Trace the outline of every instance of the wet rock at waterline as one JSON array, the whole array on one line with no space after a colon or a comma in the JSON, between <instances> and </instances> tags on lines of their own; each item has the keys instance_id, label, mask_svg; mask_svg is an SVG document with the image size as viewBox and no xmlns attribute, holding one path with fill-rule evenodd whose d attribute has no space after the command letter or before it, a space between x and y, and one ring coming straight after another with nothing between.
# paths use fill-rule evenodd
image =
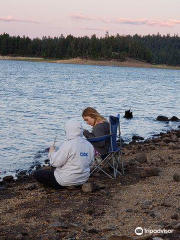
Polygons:
<instances>
[{"instance_id":1,"label":"wet rock at waterline","mask_svg":"<svg viewBox=\"0 0 180 240\"><path fill-rule=\"evenodd\" d=\"M133 114L130 109L126 111L125 112L124 118L129 119L133 118Z\"/></svg>"}]
</instances>

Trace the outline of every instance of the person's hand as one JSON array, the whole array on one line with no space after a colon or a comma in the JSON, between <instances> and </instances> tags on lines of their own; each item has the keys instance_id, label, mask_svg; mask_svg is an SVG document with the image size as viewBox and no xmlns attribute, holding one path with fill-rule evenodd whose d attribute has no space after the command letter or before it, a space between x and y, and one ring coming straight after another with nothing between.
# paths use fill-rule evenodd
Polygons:
<instances>
[{"instance_id":1,"label":"person's hand","mask_svg":"<svg viewBox=\"0 0 180 240\"><path fill-rule=\"evenodd\" d=\"M51 146L49 149L49 152L50 154L54 152L55 150L55 146Z\"/></svg>"}]
</instances>

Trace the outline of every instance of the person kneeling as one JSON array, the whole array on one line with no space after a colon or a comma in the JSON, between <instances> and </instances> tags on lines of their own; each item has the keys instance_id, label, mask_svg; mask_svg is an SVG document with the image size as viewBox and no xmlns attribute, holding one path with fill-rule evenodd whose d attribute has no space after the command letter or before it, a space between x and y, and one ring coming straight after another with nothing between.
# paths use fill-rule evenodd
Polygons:
<instances>
[{"instance_id":1,"label":"person kneeling","mask_svg":"<svg viewBox=\"0 0 180 240\"><path fill-rule=\"evenodd\" d=\"M85 139L83 137L83 129L81 123L74 119L70 119L66 124L66 135L67 141L64 142L56 152L54 146L50 147L49 151L49 155L50 163L56 170L39 170L35 171L33 175L37 181L47 186L57 189L64 187L81 185L87 181L90 175L90 167L94 160L94 149L91 143L90 143Z\"/></svg>"}]
</instances>

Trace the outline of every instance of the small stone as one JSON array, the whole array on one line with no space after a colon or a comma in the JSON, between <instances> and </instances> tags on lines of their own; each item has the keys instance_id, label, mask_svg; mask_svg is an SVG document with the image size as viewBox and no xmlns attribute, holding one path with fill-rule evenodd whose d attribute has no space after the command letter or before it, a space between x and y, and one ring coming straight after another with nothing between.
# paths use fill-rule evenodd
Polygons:
<instances>
[{"instance_id":1,"label":"small stone","mask_svg":"<svg viewBox=\"0 0 180 240\"><path fill-rule=\"evenodd\" d=\"M170 226L172 229L180 229L180 223L179 223L176 221L175 221L171 223Z\"/></svg>"},{"instance_id":2,"label":"small stone","mask_svg":"<svg viewBox=\"0 0 180 240\"><path fill-rule=\"evenodd\" d=\"M168 199L164 200L164 202L160 205L166 207L171 207L171 203L169 199Z\"/></svg>"},{"instance_id":3,"label":"small stone","mask_svg":"<svg viewBox=\"0 0 180 240\"><path fill-rule=\"evenodd\" d=\"M42 170L52 170L52 167L50 166L44 166L43 165Z\"/></svg>"},{"instance_id":4,"label":"small stone","mask_svg":"<svg viewBox=\"0 0 180 240\"><path fill-rule=\"evenodd\" d=\"M152 240L164 240L160 237L153 237Z\"/></svg>"},{"instance_id":5,"label":"small stone","mask_svg":"<svg viewBox=\"0 0 180 240\"><path fill-rule=\"evenodd\" d=\"M172 219L178 220L179 218L178 214L175 214L171 216L171 220Z\"/></svg>"},{"instance_id":6,"label":"small stone","mask_svg":"<svg viewBox=\"0 0 180 240\"><path fill-rule=\"evenodd\" d=\"M81 225L73 223L69 223L69 226L70 230L74 230L81 231L83 228Z\"/></svg>"},{"instance_id":7,"label":"small stone","mask_svg":"<svg viewBox=\"0 0 180 240\"><path fill-rule=\"evenodd\" d=\"M95 233L95 234L99 233L99 230L95 229L90 229L86 231L89 233Z\"/></svg>"},{"instance_id":8,"label":"small stone","mask_svg":"<svg viewBox=\"0 0 180 240\"><path fill-rule=\"evenodd\" d=\"M177 182L180 182L180 174L177 174L177 173L173 175L173 180Z\"/></svg>"},{"instance_id":9,"label":"small stone","mask_svg":"<svg viewBox=\"0 0 180 240\"><path fill-rule=\"evenodd\" d=\"M106 239L108 240L132 240L133 238L126 236L119 236L113 235L115 236L111 236Z\"/></svg>"},{"instance_id":10,"label":"small stone","mask_svg":"<svg viewBox=\"0 0 180 240\"><path fill-rule=\"evenodd\" d=\"M68 226L66 225L62 222L55 222L51 224L50 227L56 229L56 230L61 229L68 229Z\"/></svg>"},{"instance_id":11,"label":"small stone","mask_svg":"<svg viewBox=\"0 0 180 240\"><path fill-rule=\"evenodd\" d=\"M88 182L90 183L84 183L82 186L82 191L85 193L90 193L95 191L98 187L96 184L92 183Z\"/></svg>"},{"instance_id":12,"label":"small stone","mask_svg":"<svg viewBox=\"0 0 180 240\"><path fill-rule=\"evenodd\" d=\"M142 208L145 209L149 208L152 203L152 201L144 201L142 205Z\"/></svg>"},{"instance_id":13,"label":"small stone","mask_svg":"<svg viewBox=\"0 0 180 240\"><path fill-rule=\"evenodd\" d=\"M101 229L101 232L105 232L114 231L116 230L116 227L112 226L110 227Z\"/></svg>"},{"instance_id":14,"label":"small stone","mask_svg":"<svg viewBox=\"0 0 180 240\"><path fill-rule=\"evenodd\" d=\"M19 234L14 237L16 238L14 239L19 240L23 239L23 236L20 232Z\"/></svg>"},{"instance_id":15,"label":"small stone","mask_svg":"<svg viewBox=\"0 0 180 240\"><path fill-rule=\"evenodd\" d=\"M70 190L75 190L76 188L77 187L73 185L71 186L67 186L66 188Z\"/></svg>"},{"instance_id":16,"label":"small stone","mask_svg":"<svg viewBox=\"0 0 180 240\"><path fill-rule=\"evenodd\" d=\"M141 153L139 154L138 154L137 158L136 158L139 163L146 163L147 161L147 155L145 153Z\"/></svg>"},{"instance_id":17,"label":"small stone","mask_svg":"<svg viewBox=\"0 0 180 240\"><path fill-rule=\"evenodd\" d=\"M160 171L158 168L154 167L146 167L141 169L140 170L140 177L142 178L154 176L158 176Z\"/></svg>"},{"instance_id":18,"label":"small stone","mask_svg":"<svg viewBox=\"0 0 180 240\"><path fill-rule=\"evenodd\" d=\"M180 149L180 146L174 143L170 142L168 145L169 149L171 150L175 150Z\"/></svg>"},{"instance_id":19,"label":"small stone","mask_svg":"<svg viewBox=\"0 0 180 240\"><path fill-rule=\"evenodd\" d=\"M130 213L134 211L131 209L127 209L126 212L130 212Z\"/></svg>"},{"instance_id":20,"label":"small stone","mask_svg":"<svg viewBox=\"0 0 180 240\"><path fill-rule=\"evenodd\" d=\"M36 184L27 184L24 188L24 190L33 190L37 188Z\"/></svg>"},{"instance_id":21,"label":"small stone","mask_svg":"<svg viewBox=\"0 0 180 240\"><path fill-rule=\"evenodd\" d=\"M95 209L93 207L92 209L88 209L84 212L87 214L91 215L95 213Z\"/></svg>"},{"instance_id":22,"label":"small stone","mask_svg":"<svg viewBox=\"0 0 180 240\"><path fill-rule=\"evenodd\" d=\"M144 138L140 136L136 135L135 134L132 138L132 140L136 141L137 139L137 141L142 140L144 140Z\"/></svg>"},{"instance_id":23,"label":"small stone","mask_svg":"<svg viewBox=\"0 0 180 240\"><path fill-rule=\"evenodd\" d=\"M51 162L49 161L51 160L48 159L44 160L45 165L46 164L49 164Z\"/></svg>"},{"instance_id":24,"label":"small stone","mask_svg":"<svg viewBox=\"0 0 180 240\"><path fill-rule=\"evenodd\" d=\"M3 181L6 182L12 182L14 180L13 176L9 175L11 176L7 176L3 177Z\"/></svg>"}]
</instances>

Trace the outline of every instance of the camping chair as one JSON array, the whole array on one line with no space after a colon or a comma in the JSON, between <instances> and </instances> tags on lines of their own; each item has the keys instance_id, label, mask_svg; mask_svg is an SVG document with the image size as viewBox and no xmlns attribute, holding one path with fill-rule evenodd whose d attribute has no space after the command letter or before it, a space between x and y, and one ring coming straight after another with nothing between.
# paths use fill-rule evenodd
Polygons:
<instances>
[{"instance_id":1,"label":"camping chair","mask_svg":"<svg viewBox=\"0 0 180 240\"><path fill-rule=\"evenodd\" d=\"M121 138L120 125L120 116L118 113L117 117L113 116L109 116L110 132L110 134L108 135L103 136L90 139L86 139L91 143L96 142L101 142L110 139L110 147L108 155L91 171L91 175L92 174L96 171L101 171L111 178L116 180L117 174L119 174L123 175L124 173L123 161L122 154ZM103 169L106 165L111 167L113 170L113 176L112 176ZM121 172L119 171L119 167L121 163ZM119 147L118 145L119 143Z\"/></svg>"}]
</instances>

